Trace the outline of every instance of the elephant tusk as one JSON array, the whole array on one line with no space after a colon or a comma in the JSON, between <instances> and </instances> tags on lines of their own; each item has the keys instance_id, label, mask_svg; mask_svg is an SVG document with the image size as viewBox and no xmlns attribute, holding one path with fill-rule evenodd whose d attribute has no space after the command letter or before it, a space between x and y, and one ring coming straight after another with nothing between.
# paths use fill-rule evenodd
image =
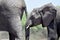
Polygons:
<instances>
[{"instance_id":1,"label":"elephant tusk","mask_svg":"<svg viewBox=\"0 0 60 40\"><path fill-rule=\"evenodd\" d=\"M29 24L26 28L27 30L29 28Z\"/></svg>"}]
</instances>

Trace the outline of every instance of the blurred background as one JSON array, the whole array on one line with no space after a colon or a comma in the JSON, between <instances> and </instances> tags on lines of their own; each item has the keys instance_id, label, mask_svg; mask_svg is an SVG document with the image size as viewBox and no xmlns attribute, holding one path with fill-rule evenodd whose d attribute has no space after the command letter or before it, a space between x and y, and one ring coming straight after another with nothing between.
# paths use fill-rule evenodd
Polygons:
<instances>
[{"instance_id":1,"label":"blurred background","mask_svg":"<svg viewBox=\"0 0 60 40\"><path fill-rule=\"evenodd\" d=\"M60 7L60 0L25 0L26 5L27 7L28 15L29 15L33 8L37 8L49 3L51 3L57 7ZM47 40L47 27L43 28L42 25L38 25L33 27L29 30L31 31L30 34L30 40ZM9 37L8 32L2 32L1 30L0 35L0 39L3 40L9 40ZM24 40L25 38L25 33L24 35L25 31L25 27L24 26L26 21L26 17L24 13L22 21L23 34L23 36Z\"/></svg>"},{"instance_id":2,"label":"blurred background","mask_svg":"<svg viewBox=\"0 0 60 40\"><path fill-rule=\"evenodd\" d=\"M42 6L48 3L52 3L53 5L58 6L60 5L60 0L25 0L25 1L27 8L28 12L31 12L33 8L41 7Z\"/></svg>"}]
</instances>

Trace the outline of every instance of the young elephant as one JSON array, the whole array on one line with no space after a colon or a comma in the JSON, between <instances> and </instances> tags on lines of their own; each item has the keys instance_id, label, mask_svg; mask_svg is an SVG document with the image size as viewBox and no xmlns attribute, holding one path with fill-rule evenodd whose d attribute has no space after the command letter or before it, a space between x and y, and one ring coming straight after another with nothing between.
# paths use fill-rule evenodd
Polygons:
<instances>
[{"instance_id":1,"label":"young elephant","mask_svg":"<svg viewBox=\"0 0 60 40\"><path fill-rule=\"evenodd\" d=\"M48 40L57 40L57 33L56 29L57 31L56 26L56 15L57 11L53 5L51 4L53 3L48 3L50 4L47 4L39 8L33 9L33 11L32 11L30 16L27 20L25 27L25 29L26 39L24 40L29 40L30 27L32 27L37 25L42 24L43 27L47 27L48 31Z\"/></svg>"},{"instance_id":2,"label":"young elephant","mask_svg":"<svg viewBox=\"0 0 60 40\"><path fill-rule=\"evenodd\" d=\"M26 6L24 0L0 0L0 31L8 31L9 33L9 39L11 40L15 40L15 38L20 39L18 40L23 40L22 37L22 28L21 21L22 17L21 17L23 14L24 9L26 12Z\"/></svg>"}]
</instances>

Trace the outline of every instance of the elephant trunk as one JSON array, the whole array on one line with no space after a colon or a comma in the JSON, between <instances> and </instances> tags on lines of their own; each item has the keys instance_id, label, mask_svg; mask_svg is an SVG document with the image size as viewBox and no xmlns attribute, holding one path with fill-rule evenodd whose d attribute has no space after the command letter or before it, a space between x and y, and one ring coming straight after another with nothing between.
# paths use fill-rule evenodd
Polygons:
<instances>
[{"instance_id":1,"label":"elephant trunk","mask_svg":"<svg viewBox=\"0 0 60 40\"><path fill-rule=\"evenodd\" d=\"M30 31L30 27L27 27L30 25L25 25L25 40L29 40Z\"/></svg>"},{"instance_id":2,"label":"elephant trunk","mask_svg":"<svg viewBox=\"0 0 60 40\"><path fill-rule=\"evenodd\" d=\"M25 25L25 40L29 40L30 32L30 28L32 24L32 21L28 18Z\"/></svg>"}]
</instances>

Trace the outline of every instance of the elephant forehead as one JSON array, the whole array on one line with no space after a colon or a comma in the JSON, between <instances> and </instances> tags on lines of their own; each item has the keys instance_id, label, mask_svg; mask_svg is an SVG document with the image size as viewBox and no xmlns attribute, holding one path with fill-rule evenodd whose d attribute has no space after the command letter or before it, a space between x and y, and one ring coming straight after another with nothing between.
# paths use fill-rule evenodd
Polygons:
<instances>
[{"instance_id":1,"label":"elephant forehead","mask_svg":"<svg viewBox=\"0 0 60 40\"><path fill-rule=\"evenodd\" d=\"M33 12L32 15L33 16L37 19L37 18L41 17L39 13L37 13Z\"/></svg>"},{"instance_id":2,"label":"elephant forehead","mask_svg":"<svg viewBox=\"0 0 60 40\"><path fill-rule=\"evenodd\" d=\"M23 6L24 7L25 7L25 3L24 0L6 0L4 1L7 5L15 7L19 7L19 8Z\"/></svg>"}]
</instances>

